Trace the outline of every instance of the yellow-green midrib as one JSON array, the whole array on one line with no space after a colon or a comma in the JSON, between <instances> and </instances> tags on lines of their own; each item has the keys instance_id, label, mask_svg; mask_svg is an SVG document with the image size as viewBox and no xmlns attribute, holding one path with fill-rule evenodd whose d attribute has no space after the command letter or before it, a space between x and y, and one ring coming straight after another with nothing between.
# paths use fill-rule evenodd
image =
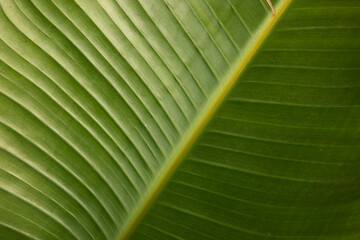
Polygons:
<instances>
[{"instance_id":1,"label":"yellow-green midrib","mask_svg":"<svg viewBox=\"0 0 360 240\"><path fill-rule=\"evenodd\" d=\"M147 194L144 196L144 200L126 226L123 234L120 235L119 239L125 239L129 238L143 217L154 202L159 193L161 192L178 166L184 158L206 126L243 71L256 53L260 46L290 3L292 1L282 1L281 3L277 3L277 14L273 17L267 16L263 22L259 22L258 28L253 32L249 32L249 28L239 14L236 16L241 22L243 28L250 34L250 38L248 40L240 50L239 57L233 63L227 74L223 77L215 91L211 95L203 109L198 115L194 123L178 146L163 167L161 172Z\"/></svg>"}]
</instances>

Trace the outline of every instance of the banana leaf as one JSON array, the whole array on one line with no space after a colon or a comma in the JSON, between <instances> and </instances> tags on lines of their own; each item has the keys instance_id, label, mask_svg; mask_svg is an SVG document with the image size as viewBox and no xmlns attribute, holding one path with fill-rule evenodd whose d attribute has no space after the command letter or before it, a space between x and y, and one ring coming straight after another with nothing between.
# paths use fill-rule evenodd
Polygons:
<instances>
[{"instance_id":1,"label":"banana leaf","mask_svg":"<svg viewBox=\"0 0 360 240\"><path fill-rule=\"evenodd\" d=\"M0 239L42 239L46 240L97 239L161 239L312 240L360 240L360 0L55 0L0 0Z\"/></svg>"}]
</instances>

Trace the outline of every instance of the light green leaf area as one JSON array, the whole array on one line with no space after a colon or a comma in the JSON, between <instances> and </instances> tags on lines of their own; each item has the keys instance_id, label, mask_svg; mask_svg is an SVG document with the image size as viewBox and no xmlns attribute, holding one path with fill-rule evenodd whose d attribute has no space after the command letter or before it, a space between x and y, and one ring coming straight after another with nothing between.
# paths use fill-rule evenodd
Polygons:
<instances>
[{"instance_id":1,"label":"light green leaf area","mask_svg":"<svg viewBox=\"0 0 360 240\"><path fill-rule=\"evenodd\" d=\"M212 239L261 240L271 239L292 240L360 240L360 0L272 0L276 13L274 17L266 0L0 0L0 240L21 239L67 240L76 239L140 239Z\"/></svg>"}]
</instances>

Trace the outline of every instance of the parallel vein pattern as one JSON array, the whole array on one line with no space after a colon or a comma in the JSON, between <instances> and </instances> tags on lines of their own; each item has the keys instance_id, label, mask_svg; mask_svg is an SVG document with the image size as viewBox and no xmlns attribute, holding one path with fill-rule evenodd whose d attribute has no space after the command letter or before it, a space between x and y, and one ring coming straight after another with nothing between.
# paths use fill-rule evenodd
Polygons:
<instances>
[{"instance_id":1,"label":"parallel vein pattern","mask_svg":"<svg viewBox=\"0 0 360 240\"><path fill-rule=\"evenodd\" d=\"M172 166L174 153L181 152L181 146L197 125L202 112L217 100L213 95L229 82L229 76L248 52L254 52L258 46L254 43L264 35L262 31L272 19L270 8L264 0L0 0L0 239L120 239L127 235L143 204L156 192L153 187L167 166ZM360 164L359 133L360 107L360 63L360 4L358 0L292 0L291 4L238 80L236 85L204 130L191 150L129 239L358 239L360 219ZM273 6L283 9L288 0L272 0Z\"/></svg>"}]
</instances>

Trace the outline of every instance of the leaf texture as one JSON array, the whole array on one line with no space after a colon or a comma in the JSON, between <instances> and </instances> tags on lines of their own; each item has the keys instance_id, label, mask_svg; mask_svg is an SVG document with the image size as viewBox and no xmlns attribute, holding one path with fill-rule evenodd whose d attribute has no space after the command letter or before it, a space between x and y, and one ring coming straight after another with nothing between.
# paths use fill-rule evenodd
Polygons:
<instances>
[{"instance_id":1,"label":"leaf texture","mask_svg":"<svg viewBox=\"0 0 360 240\"><path fill-rule=\"evenodd\" d=\"M180 0L90 0L0 0L0 239L318 239L359 239L360 109L360 62L360 3L356 0L291 0L272 1L278 13L273 17L265 0ZM223 99L231 87L231 93Z\"/></svg>"}]
</instances>

